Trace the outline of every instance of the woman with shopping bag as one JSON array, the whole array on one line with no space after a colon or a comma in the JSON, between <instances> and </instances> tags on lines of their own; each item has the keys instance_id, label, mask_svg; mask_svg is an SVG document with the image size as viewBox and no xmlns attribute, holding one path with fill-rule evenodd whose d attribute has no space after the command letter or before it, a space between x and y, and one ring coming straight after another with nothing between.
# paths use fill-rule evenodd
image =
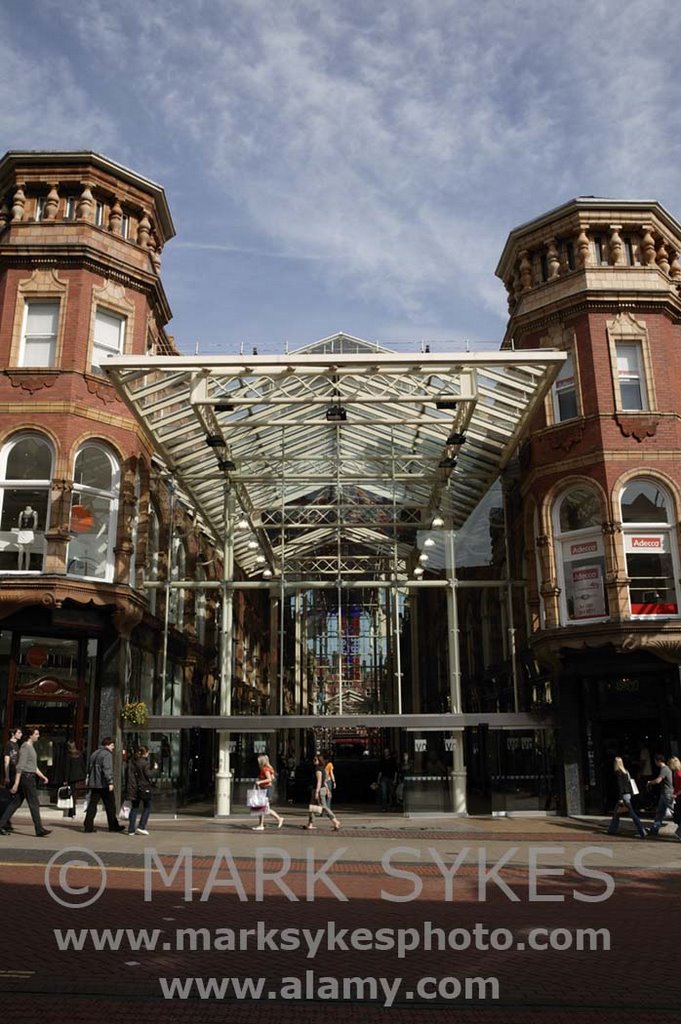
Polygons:
<instances>
[{"instance_id":1,"label":"woman with shopping bag","mask_svg":"<svg viewBox=\"0 0 681 1024\"><path fill-rule=\"evenodd\" d=\"M642 822L632 804L632 797L638 794L638 789L625 767L621 757L615 757L613 766L616 777L618 792L618 800L607 832L611 835L618 835L620 818L628 814L631 818L637 831L639 838L645 838L646 833Z\"/></svg>"},{"instance_id":2,"label":"woman with shopping bag","mask_svg":"<svg viewBox=\"0 0 681 1024\"><path fill-rule=\"evenodd\" d=\"M86 768L84 755L73 740L66 743L66 753L63 772L64 782L59 792L69 790L71 798L66 798L66 792L62 793L62 805L58 804L64 812L64 817L74 817L76 812L77 791L84 787L78 785L84 782L86 777Z\"/></svg>"},{"instance_id":3,"label":"woman with shopping bag","mask_svg":"<svg viewBox=\"0 0 681 1024\"><path fill-rule=\"evenodd\" d=\"M277 820L277 828L281 828L284 822L284 818L276 813L271 807L269 801L269 791L276 776L274 769L271 765L267 755L258 756L259 776L255 783L255 789L248 792L247 802L252 814L258 815L259 819L258 825L253 827L253 831L264 831L264 820L267 815L271 815Z\"/></svg>"}]
</instances>

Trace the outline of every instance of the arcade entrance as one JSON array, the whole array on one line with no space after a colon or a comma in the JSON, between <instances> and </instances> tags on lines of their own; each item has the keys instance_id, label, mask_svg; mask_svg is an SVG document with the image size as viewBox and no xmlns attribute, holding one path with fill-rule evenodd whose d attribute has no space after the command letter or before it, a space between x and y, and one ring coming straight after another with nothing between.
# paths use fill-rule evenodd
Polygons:
<instances>
[{"instance_id":1,"label":"arcade entrance","mask_svg":"<svg viewBox=\"0 0 681 1024\"><path fill-rule=\"evenodd\" d=\"M147 581L147 587L218 592L220 604L219 694L215 716L153 714L148 724L152 732L193 728L217 730L216 813L228 814L263 735L274 739L275 755L301 761L318 742L338 742L337 737L370 736L369 753L347 759L355 797L362 797L364 760L388 741L404 769L404 804L411 785L437 791L436 808L466 813L463 729L469 724L501 725L502 710L466 714L462 693L458 591L466 583L457 576L456 537L515 452L526 422L541 402L565 358L564 352L400 353L340 333L296 352L276 356L176 357L118 357L107 360L105 369L173 472L173 484L195 510L196 525L222 541L221 579L185 579L181 561L169 566L166 582ZM515 638L511 567L502 543L475 582L505 591L499 656L512 680L510 712L515 726L532 726L533 716L521 713ZM482 536L491 537L491 509Z\"/></svg>"}]
</instances>

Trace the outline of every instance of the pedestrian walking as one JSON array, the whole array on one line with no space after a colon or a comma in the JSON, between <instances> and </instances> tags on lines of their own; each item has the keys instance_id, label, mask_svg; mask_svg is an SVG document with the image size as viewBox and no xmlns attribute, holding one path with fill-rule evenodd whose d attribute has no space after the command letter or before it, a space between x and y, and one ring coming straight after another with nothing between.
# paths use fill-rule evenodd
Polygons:
<instances>
[{"instance_id":1,"label":"pedestrian walking","mask_svg":"<svg viewBox=\"0 0 681 1024\"><path fill-rule=\"evenodd\" d=\"M324 786L326 789L326 800L329 808L336 789L336 781L334 764L324 752L322 756L324 760Z\"/></svg>"},{"instance_id":2,"label":"pedestrian walking","mask_svg":"<svg viewBox=\"0 0 681 1024\"><path fill-rule=\"evenodd\" d=\"M87 833L95 833L94 820L100 798L107 816L108 828L110 832L125 832L126 828L118 823L116 815L114 793L113 752L116 742L110 737L105 737L101 740L100 747L91 755L88 767L87 786L89 794L88 803L86 811L83 831Z\"/></svg>"},{"instance_id":3,"label":"pedestrian walking","mask_svg":"<svg viewBox=\"0 0 681 1024\"><path fill-rule=\"evenodd\" d=\"M74 741L68 741L66 745L66 756L64 760L63 774L64 778L63 783L71 788L71 807L64 811L64 817L74 817L76 812L76 787L85 780L87 773L83 754Z\"/></svg>"},{"instance_id":4,"label":"pedestrian walking","mask_svg":"<svg viewBox=\"0 0 681 1024\"><path fill-rule=\"evenodd\" d=\"M323 815L328 816L331 820L334 831L340 830L341 824L335 816L330 807L328 800L328 792L325 779L325 760L322 754L316 754L313 760L315 778L311 795L310 806L321 806ZM309 830L313 830L317 827L314 823L315 811L309 811L308 823L304 827Z\"/></svg>"},{"instance_id":5,"label":"pedestrian walking","mask_svg":"<svg viewBox=\"0 0 681 1024\"><path fill-rule=\"evenodd\" d=\"M618 799L607 832L611 835L618 835L620 820L624 814L629 814L637 831L639 838L645 838L646 832L643 824L632 803L632 798L635 794L633 781L625 767L621 757L617 756L614 760L613 768L615 773L618 790Z\"/></svg>"},{"instance_id":6,"label":"pedestrian walking","mask_svg":"<svg viewBox=\"0 0 681 1024\"><path fill-rule=\"evenodd\" d=\"M133 759L128 765L126 784L126 797L130 800L131 806L128 822L128 835L149 835L147 827L152 807L153 788L157 781L156 767L150 764L149 749L144 746L139 748ZM140 803L143 809L137 826L137 816Z\"/></svg>"},{"instance_id":7,"label":"pedestrian walking","mask_svg":"<svg viewBox=\"0 0 681 1024\"><path fill-rule=\"evenodd\" d=\"M673 786L672 773L665 761L664 755L657 753L654 759L657 770L657 776L649 781L648 787L660 785L660 792L653 824L648 828L647 834L655 839L659 834L660 829L665 820L672 817L673 797Z\"/></svg>"},{"instance_id":8,"label":"pedestrian walking","mask_svg":"<svg viewBox=\"0 0 681 1024\"><path fill-rule=\"evenodd\" d=\"M267 755L258 756L259 776L255 783L256 788L264 791L265 802L261 807L256 809L259 816L259 824L252 829L255 831L264 831L264 821L266 816L271 814L277 820L277 828L281 828L284 822L284 818L276 813L270 806L269 797L269 792L276 777L275 770L271 765Z\"/></svg>"},{"instance_id":9,"label":"pedestrian walking","mask_svg":"<svg viewBox=\"0 0 681 1024\"><path fill-rule=\"evenodd\" d=\"M379 803L381 809L384 813L394 806L394 796L398 770L398 765L396 757L389 748L384 748L383 756L379 764L379 771L377 780Z\"/></svg>"},{"instance_id":10,"label":"pedestrian walking","mask_svg":"<svg viewBox=\"0 0 681 1024\"><path fill-rule=\"evenodd\" d=\"M4 747L3 755L4 779L4 786L9 792L13 784L16 776L16 767L19 755L22 732L21 728L16 727L10 730L9 737ZM13 799L12 795L8 792L3 798L2 808L0 808L0 815L4 812L11 803ZM9 832L13 831L12 826L8 823L5 828ZM23 803L23 795L19 801Z\"/></svg>"},{"instance_id":11,"label":"pedestrian walking","mask_svg":"<svg viewBox=\"0 0 681 1024\"><path fill-rule=\"evenodd\" d=\"M40 735L39 729L33 729L20 749L17 761L15 778L10 791L14 798L0 819L0 835L9 835L7 827L14 813L25 799L28 805L37 837L44 837L50 834L50 830L44 828L41 819L36 784L36 777L46 784L49 780L38 768L35 745Z\"/></svg>"},{"instance_id":12,"label":"pedestrian walking","mask_svg":"<svg viewBox=\"0 0 681 1024\"><path fill-rule=\"evenodd\" d=\"M673 808L673 820L677 827L675 831L674 835L677 840L681 841L681 761L678 757L674 756L669 759L668 766L672 774L673 797L674 801Z\"/></svg>"}]
</instances>

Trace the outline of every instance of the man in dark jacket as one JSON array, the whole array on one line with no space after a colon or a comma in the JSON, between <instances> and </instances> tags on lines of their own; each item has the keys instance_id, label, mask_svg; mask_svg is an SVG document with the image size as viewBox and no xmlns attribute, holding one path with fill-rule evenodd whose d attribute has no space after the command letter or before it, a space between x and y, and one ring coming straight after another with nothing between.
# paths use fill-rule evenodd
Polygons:
<instances>
[{"instance_id":1,"label":"man in dark jacket","mask_svg":"<svg viewBox=\"0 0 681 1024\"><path fill-rule=\"evenodd\" d=\"M100 797L104 806L107 818L109 832L122 832L126 829L118 823L116 815L114 796L113 750L116 744L111 737L106 737L101 740L100 747L91 755L88 768L87 784L89 796L84 825L84 832L89 833L96 831L93 825Z\"/></svg>"}]
</instances>

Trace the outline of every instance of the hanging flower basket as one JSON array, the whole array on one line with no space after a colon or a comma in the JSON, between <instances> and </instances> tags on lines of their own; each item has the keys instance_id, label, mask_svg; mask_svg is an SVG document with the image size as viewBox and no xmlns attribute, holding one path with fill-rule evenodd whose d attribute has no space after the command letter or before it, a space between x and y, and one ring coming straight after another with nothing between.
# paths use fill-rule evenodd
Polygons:
<instances>
[{"instance_id":1,"label":"hanging flower basket","mask_svg":"<svg viewBox=\"0 0 681 1024\"><path fill-rule=\"evenodd\" d=\"M121 711L121 716L123 721L128 724L140 727L145 726L148 716L148 710L147 705L143 702L131 702L123 705Z\"/></svg>"}]
</instances>

